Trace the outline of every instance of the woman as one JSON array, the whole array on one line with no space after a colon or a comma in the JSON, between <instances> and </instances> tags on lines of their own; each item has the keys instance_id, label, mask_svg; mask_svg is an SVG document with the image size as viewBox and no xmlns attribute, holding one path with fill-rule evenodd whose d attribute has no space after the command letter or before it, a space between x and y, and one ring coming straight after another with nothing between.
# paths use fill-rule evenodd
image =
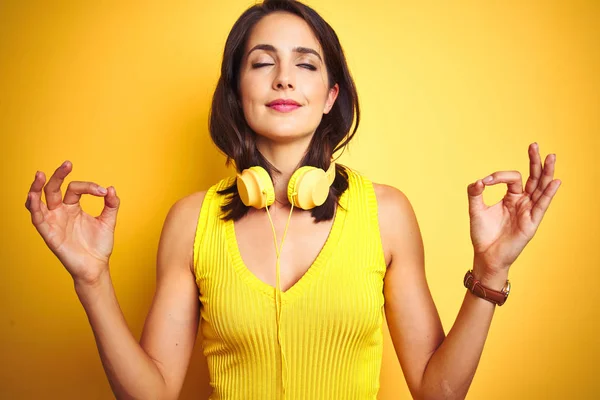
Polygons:
<instances>
[{"instance_id":1,"label":"woman","mask_svg":"<svg viewBox=\"0 0 600 400\"><path fill-rule=\"evenodd\" d=\"M553 179L555 155L549 155L542 166L537 144L529 146L530 174L524 191L518 171L498 171L467 186L474 259L463 283L468 287L459 315L446 338L425 278L422 241L416 218L407 197L396 188L375 184L351 169L332 163L332 156L353 137L359 122L358 97L336 34L315 11L295 1L266 1L247 10L234 25L226 43L221 76L213 101L210 125L212 139L239 171L238 179L224 179L206 191L180 199L168 213L159 243L156 292L139 345L127 327L116 298L108 269L119 202L114 186L104 189L91 182L70 182L63 199L60 186L73 167L67 160L47 181L43 173L37 173L25 203L37 230L74 279L75 289L88 316L109 382L117 398L176 398L182 386L200 320L215 399L376 399L382 351L381 327L384 309L394 346L410 390L414 398L465 398L478 363L496 305L506 301L508 270L534 234L561 182ZM85 194L104 197L106 205L97 219L81 211L78 199ZM506 183L509 190L501 202L491 207L484 205L482 195L486 185ZM46 204L40 198L44 189Z\"/></svg>"}]
</instances>

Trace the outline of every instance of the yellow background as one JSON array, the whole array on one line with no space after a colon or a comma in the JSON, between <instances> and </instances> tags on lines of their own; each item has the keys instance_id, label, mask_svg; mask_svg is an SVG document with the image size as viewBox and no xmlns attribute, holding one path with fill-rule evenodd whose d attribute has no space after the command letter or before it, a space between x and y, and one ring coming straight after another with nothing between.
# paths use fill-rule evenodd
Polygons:
<instances>
[{"instance_id":1,"label":"yellow background","mask_svg":"<svg viewBox=\"0 0 600 400\"><path fill-rule=\"evenodd\" d=\"M600 349L598 337L600 214L598 210L600 103L600 3L595 1L404 1L314 0L309 3L335 28L341 40L358 87L363 114L358 136L341 160L378 182L394 185L406 193L414 206L424 238L428 281L447 333L451 328L463 298L462 278L472 261L466 189L471 182L497 170L520 170L525 183L528 173L527 145L537 140L543 154L557 153L556 177L564 181L536 235L509 272L514 289L506 305L497 310L468 399L588 399L600 390L597 373ZM252 3L247 0L162 2L47 2L33 1L0 1L0 105L2 212L0 307L0 399L112 399L85 313L73 290L72 280L38 236L23 205L36 169L50 175L66 158L75 164L70 180L92 180L105 186L115 185L122 200L111 267L118 298L131 329L138 338L153 295L157 244L166 213L176 199L208 187L229 172L206 132L209 103L217 80L225 38L236 18ZM386 330L380 399L411 398ZM207 398L208 375L198 342L181 399ZM487 204L500 200L505 186L486 189ZM102 201L85 197L83 206L93 214L100 213Z\"/></svg>"}]
</instances>

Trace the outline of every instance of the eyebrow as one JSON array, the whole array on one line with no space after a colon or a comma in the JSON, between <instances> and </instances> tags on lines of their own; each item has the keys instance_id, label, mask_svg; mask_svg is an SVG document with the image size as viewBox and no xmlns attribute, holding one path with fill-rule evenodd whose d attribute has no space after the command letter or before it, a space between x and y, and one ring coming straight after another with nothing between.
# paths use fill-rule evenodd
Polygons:
<instances>
[{"instance_id":1,"label":"eyebrow","mask_svg":"<svg viewBox=\"0 0 600 400\"><path fill-rule=\"evenodd\" d=\"M300 47L293 47L292 52L304 54L312 54L318 57L322 63L322 58L316 50L310 48L304 47L298 46ZM277 52L277 50L274 46L267 44L259 44L255 46L248 52L247 57L255 50L263 50L273 52Z\"/></svg>"}]
</instances>

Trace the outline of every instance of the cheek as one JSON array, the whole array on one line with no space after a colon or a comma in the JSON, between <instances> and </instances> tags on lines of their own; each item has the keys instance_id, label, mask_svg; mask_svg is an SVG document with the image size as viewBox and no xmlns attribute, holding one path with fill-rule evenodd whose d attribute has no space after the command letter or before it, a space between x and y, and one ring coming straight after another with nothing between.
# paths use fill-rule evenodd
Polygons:
<instances>
[{"instance_id":1,"label":"cheek","mask_svg":"<svg viewBox=\"0 0 600 400\"><path fill-rule=\"evenodd\" d=\"M322 81L319 77L306 84L303 91L306 98L310 100L312 104L312 106L317 108L319 112L323 111L325 104L327 100L328 89L325 82Z\"/></svg>"},{"instance_id":2,"label":"cheek","mask_svg":"<svg viewBox=\"0 0 600 400\"><path fill-rule=\"evenodd\" d=\"M246 92L242 94L241 101L243 117L248 125L253 131L258 132L262 131L261 124L264 123L264 114L265 110L261 109L262 104L256 96L256 94L252 95L252 93Z\"/></svg>"},{"instance_id":3,"label":"cheek","mask_svg":"<svg viewBox=\"0 0 600 400\"><path fill-rule=\"evenodd\" d=\"M270 89L270 85L263 79L257 76L250 75L240 81L240 92L243 102L248 103L259 102L263 102L268 93Z\"/></svg>"},{"instance_id":4,"label":"cheek","mask_svg":"<svg viewBox=\"0 0 600 400\"><path fill-rule=\"evenodd\" d=\"M256 110L259 95L256 92L256 87L247 82L242 81L240 85L240 98L243 112L246 119L248 120Z\"/></svg>"}]
</instances>

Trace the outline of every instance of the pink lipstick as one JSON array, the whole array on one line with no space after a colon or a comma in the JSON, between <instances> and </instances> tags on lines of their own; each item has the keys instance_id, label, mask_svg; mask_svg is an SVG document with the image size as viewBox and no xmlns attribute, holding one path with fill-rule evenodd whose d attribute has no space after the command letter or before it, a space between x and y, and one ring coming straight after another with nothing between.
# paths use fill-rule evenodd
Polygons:
<instances>
[{"instance_id":1,"label":"pink lipstick","mask_svg":"<svg viewBox=\"0 0 600 400\"><path fill-rule=\"evenodd\" d=\"M277 111L282 112L290 112L295 110L301 107L301 105L295 101L290 99L277 99L267 104L267 106Z\"/></svg>"}]
</instances>

